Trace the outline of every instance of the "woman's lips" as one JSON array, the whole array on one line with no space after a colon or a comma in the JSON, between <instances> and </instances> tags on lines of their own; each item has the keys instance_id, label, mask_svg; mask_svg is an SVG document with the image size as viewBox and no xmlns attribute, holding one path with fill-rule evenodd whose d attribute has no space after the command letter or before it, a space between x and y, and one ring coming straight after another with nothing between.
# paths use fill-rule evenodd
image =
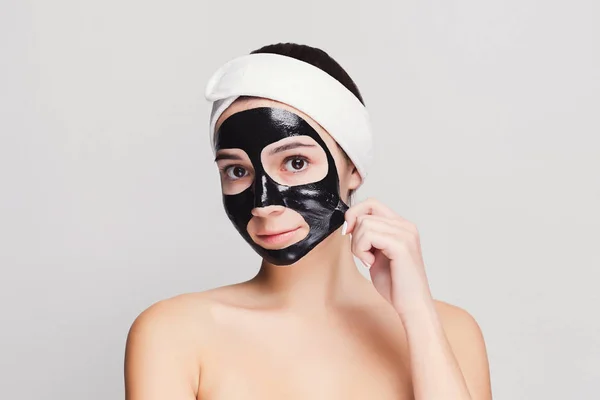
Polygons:
<instances>
[{"instance_id":1,"label":"woman's lips","mask_svg":"<svg viewBox=\"0 0 600 400\"><path fill-rule=\"evenodd\" d=\"M300 227L291 230L278 233L274 234L269 234L263 235L257 234L257 238L266 243L273 244L279 244L286 241L294 235L300 228Z\"/></svg>"}]
</instances>

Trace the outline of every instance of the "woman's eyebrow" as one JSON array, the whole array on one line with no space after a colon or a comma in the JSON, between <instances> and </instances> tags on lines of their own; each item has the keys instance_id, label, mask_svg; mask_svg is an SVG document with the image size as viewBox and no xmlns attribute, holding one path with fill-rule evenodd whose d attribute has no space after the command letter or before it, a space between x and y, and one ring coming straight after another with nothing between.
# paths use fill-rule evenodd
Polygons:
<instances>
[{"instance_id":1,"label":"woman's eyebrow","mask_svg":"<svg viewBox=\"0 0 600 400\"><path fill-rule=\"evenodd\" d=\"M235 154L222 153L217 155L214 161L216 162L220 160L242 160L244 159L240 156Z\"/></svg>"},{"instance_id":2,"label":"woman's eyebrow","mask_svg":"<svg viewBox=\"0 0 600 400\"><path fill-rule=\"evenodd\" d=\"M316 147L316 145L312 144L308 144L300 142L292 142L274 148L274 149L270 150L268 154L273 155L280 152L297 148L302 147Z\"/></svg>"}]
</instances>

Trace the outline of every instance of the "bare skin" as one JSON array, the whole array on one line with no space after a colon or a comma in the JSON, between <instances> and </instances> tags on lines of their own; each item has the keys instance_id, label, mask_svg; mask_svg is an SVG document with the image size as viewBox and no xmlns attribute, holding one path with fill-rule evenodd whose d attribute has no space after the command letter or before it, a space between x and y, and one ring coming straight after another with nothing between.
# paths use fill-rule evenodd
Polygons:
<instances>
[{"instance_id":1,"label":"bare skin","mask_svg":"<svg viewBox=\"0 0 600 400\"><path fill-rule=\"evenodd\" d=\"M155 303L137 317L128 334L125 361L126 400L147 400L170 399L176 400L331 399L415 399L415 384L423 385L411 371L413 364L406 327L396 308L377 291L372 282L364 278L354 265L349 234L344 236L337 230L293 266L281 267L263 262L259 273L249 281L197 293L184 294ZM449 345L473 400L491 400L488 362L483 338L475 320L463 309L435 300L435 311ZM300 115L317 130L334 156L339 175L341 194L357 187L361 179L337 149L334 141L318 124L299 111L287 105L266 99L251 99L236 102L222 115L217 125L234 113L245 109L264 106L285 108ZM297 224L294 212L268 207L253 211L256 233L277 221L281 224ZM443 365L439 367L441 381L449 375Z\"/></svg>"}]
</instances>

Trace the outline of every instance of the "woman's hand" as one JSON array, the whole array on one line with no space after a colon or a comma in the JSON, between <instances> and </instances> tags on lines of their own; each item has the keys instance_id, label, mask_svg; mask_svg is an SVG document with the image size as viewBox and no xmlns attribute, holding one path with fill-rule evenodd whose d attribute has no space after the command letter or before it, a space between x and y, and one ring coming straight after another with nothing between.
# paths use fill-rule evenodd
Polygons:
<instances>
[{"instance_id":1,"label":"woman's hand","mask_svg":"<svg viewBox=\"0 0 600 400\"><path fill-rule=\"evenodd\" d=\"M375 199L368 199L349 208L345 214L347 226L343 233L352 233L352 252L368 266L373 283L378 292L391 303L402 319L409 347L412 382L415 400L440 399L467 400L492 399L489 375L489 370L483 338L476 322L469 314L454 307L451 315L446 313L446 320L453 319L451 324L444 326L431 295L421 252L419 233L414 224L399 216ZM448 331L454 339L452 347L446 335Z\"/></svg>"},{"instance_id":2,"label":"woman's hand","mask_svg":"<svg viewBox=\"0 0 600 400\"><path fill-rule=\"evenodd\" d=\"M352 233L351 248L353 253L358 258L369 268L371 279L378 292L394 306L401 316L421 306L423 302L433 302L425 271L421 250L419 232L414 224L398 215L380 202L371 198L349 208L345 213L346 229L342 231L343 234Z\"/></svg>"}]
</instances>

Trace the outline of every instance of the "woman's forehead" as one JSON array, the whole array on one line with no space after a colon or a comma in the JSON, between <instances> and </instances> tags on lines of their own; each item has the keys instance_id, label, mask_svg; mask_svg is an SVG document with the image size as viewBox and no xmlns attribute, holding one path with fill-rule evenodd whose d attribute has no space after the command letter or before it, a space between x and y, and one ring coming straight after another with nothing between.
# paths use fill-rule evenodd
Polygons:
<instances>
[{"instance_id":1,"label":"woman's forehead","mask_svg":"<svg viewBox=\"0 0 600 400\"><path fill-rule=\"evenodd\" d=\"M287 104L277 101L265 98L251 97L243 97L233 102L221 115L217 121L215 128L215 132L217 132L220 126L227 118L236 113L243 111L263 107L280 108L291 112L299 116L307 122L320 136L330 149L336 146L332 146L335 142L331 136L327 133L323 127L306 114L295 108Z\"/></svg>"},{"instance_id":2,"label":"woman's forehead","mask_svg":"<svg viewBox=\"0 0 600 400\"><path fill-rule=\"evenodd\" d=\"M233 114L223 122L218 132L215 145L217 149L241 148L256 155L260 153L266 146L287 139L293 138L293 142L298 143L302 140L297 138L305 136L326 149L326 144L314 128L298 115L285 109L268 107L261 107L246 110Z\"/></svg>"}]
</instances>

